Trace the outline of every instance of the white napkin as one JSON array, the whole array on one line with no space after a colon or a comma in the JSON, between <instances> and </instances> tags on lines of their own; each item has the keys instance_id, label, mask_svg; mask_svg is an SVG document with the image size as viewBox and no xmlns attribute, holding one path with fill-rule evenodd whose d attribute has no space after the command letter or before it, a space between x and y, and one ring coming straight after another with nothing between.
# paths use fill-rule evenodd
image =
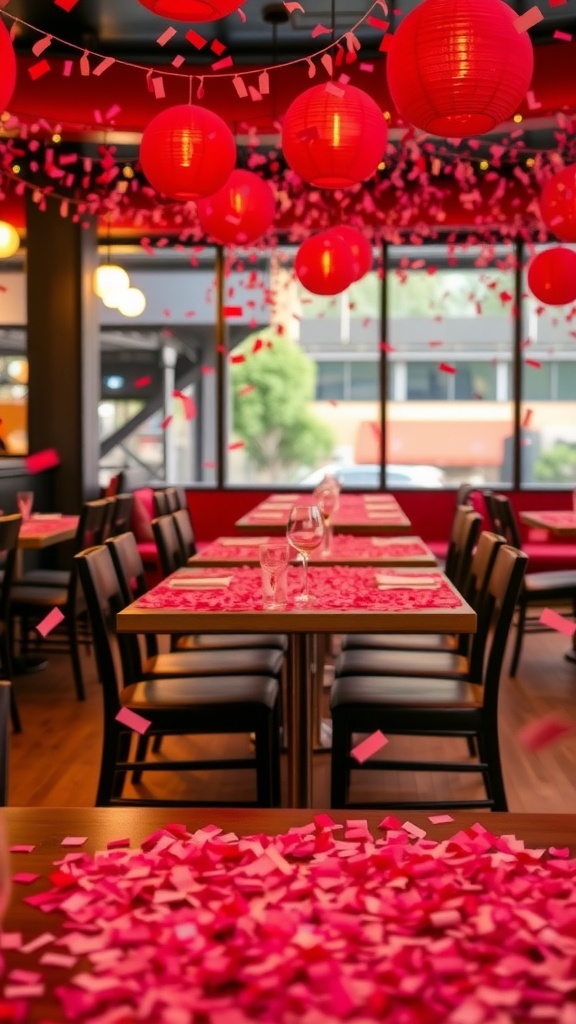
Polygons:
<instances>
[{"instance_id":1,"label":"white napkin","mask_svg":"<svg viewBox=\"0 0 576 1024\"><path fill-rule=\"evenodd\" d=\"M232 576L183 576L174 578L169 581L170 588L179 588L208 589L228 587L232 580Z\"/></svg>"},{"instance_id":2,"label":"white napkin","mask_svg":"<svg viewBox=\"0 0 576 1024\"><path fill-rule=\"evenodd\" d=\"M276 511L272 510L268 511L264 510L260 510L249 514L249 518L252 519L276 520L281 520L285 518L285 513L282 511Z\"/></svg>"},{"instance_id":3,"label":"white napkin","mask_svg":"<svg viewBox=\"0 0 576 1024\"><path fill-rule=\"evenodd\" d=\"M267 502L280 503L289 502L292 504L297 499L302 496L297 493L284 493L280 494L272 495L267 499Z\"/></svg>"},{"instance_id":4,"label":"white napkin","mask_svg":"<svg viewBox=\"0 0 576 1024\"><path fill-rule=\"evenodd\" d=\"M389 519L400 520L402 517L397 509L366 509L366 514L368 518L383 519Z\"/></svg>"},{"instance_id":5,"label":"white napkin","mask_svg":"<svg viewBox=\"0 0 576 1024\"><path fill-rule=\"evenodd\" d=\"M420 575L414 574L406 575L386 573L378 573L374 576L379 589L437 589L440 585L440 581L436 578L426 575Z\"/></svg>"},{"instance_id":6,"label":"white napkin","mask_svg":"<svg viewBox=\"0 0 576 1024\"><path fill-rule=\"evenodd\" d=\"M256 547L269 542L270 538L268 536L262 537L223 537L214 542L223 546L240 547L252 546Z\"/></svg>"},{"instance_id":7,"label":"white napkin","mask_svg":"<svg viewBox=\"0 0 576 1024\"><path fill-rule=\"evenodd\" d=\"M402 545L407 546L415 543L419 543L419 541L412 538L370 537L370 543L372 546L383 547L388 547L391 545Z\"/></svg>"},{"instance_id":8,"label":"white napkin","mask_svg":"<svg viewBox=\"0 0 576 1024\"><path fill-rule=\"evenodd\" d=\"M50 520L54 519L61 518L63 514L58 512L54 513L48 513L44 514L40 513L35 513L32 515L32 519L37 520Z\"/></svg>"}]
</instances>

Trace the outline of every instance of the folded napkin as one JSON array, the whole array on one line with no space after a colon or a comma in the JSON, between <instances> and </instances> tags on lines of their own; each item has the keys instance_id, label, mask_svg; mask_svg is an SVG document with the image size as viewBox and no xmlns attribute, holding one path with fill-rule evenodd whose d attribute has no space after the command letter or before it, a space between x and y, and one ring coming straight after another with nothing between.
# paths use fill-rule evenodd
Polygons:
<instances>
[{"instance_id":1,"label":"folded napkin","mask_svg":"<svg viewBox=\"0 0 576 1024\"><path fill-rule=\"evenodd\" d=\"M391 519L400 520L402 517L398 509L366 509L366 514L368 518L372 518Z\"/></svg>"},{"instance_id":2,"label":"folded napkin","mask_svg":"<svg viewBox=\"0 0 576 1024\"><path fill-rule=\"evenodd\" d=\"M170 588L199 589L208 589L228 587L232 580L232 576L182 576L173 578L169 582Z\"/></svg>"},{"instance_id":3,"label":"folded napkin","mask_svg":"<svg viewBox=\"0 0 576 1024\"><path fill-rule=\"evenodd\" d=\"M262 537L222 537L215 542L223 546L242 547L252 546L256 547L269 542L270 538L268 536Z\"/></svg>"},{"instance_id":4,"label":"folded napkin","mask_svg":"<svg viewBox=\"0 0 576 1024\"><path fill-rule=\"evenodd\" d=\"M398 546L411 546L419 542L413 538L391 537L370 537L370 544L373 546L381 547Z\"/></svg>"},{"instance_id":5,"label":"folded napkin","mask_svg":"<svg viewBox=\"0 0 576 1024\"><path fill-rule=\"evenodd\" d=\"M440 581L436 578L426 575L422 575L412 574L408 575L385 573L378 573L374 576L379 589L437 589L440 585Z\"/></svg>"},{"instance_id":6,"label":"folded napkin","mask_svg":"<svg viewBox=\"0 0 576 1024\"><path fill-rule=\"evenodd\" d=\"M61 518L63 514L55 512L56 513L45 513L47 514L39 513L35 513L32 515L32 519L37 520L49 520Z\"/></svg>"},{"instance_id":7,"label":"folded napkin","mask_svg":"<svg viewBox=\"0 0 576 1024\"><path fill-rule=\"evenodd\" d=\"M297 499L302 496L297 493L281 493L283 494L271 495L267 500L268 502L277 503L290 502L291 504Z\"/></svg>"},{"instance_id":8,"label":"folded napkin","mask_svg":"<svg viewBox=\"0 0 576 1024\"><path fill-rule=\"evenodd\" d=\"M249 518L252 519L261 519L270 520L274 519L281 520L285 518L285 512L281 511L269 510L271 511L264 510L260 510L256 512L250 513Z\"/></svg>"}]
</instances>

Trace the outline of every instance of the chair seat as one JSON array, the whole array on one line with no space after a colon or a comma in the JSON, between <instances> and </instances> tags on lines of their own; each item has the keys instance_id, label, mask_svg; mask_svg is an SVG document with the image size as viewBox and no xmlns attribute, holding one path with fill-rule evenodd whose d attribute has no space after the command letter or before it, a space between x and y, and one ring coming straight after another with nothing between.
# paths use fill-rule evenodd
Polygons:
<instances>
[{"instance_id":1,"label":"chair seat","mask_svg":"<svg viewBox=\"0 0 576 1024\"><path fill-rule=\"evenodd\" d=\"M141 681L126 687L120 692L120 700L123 706L131 708L140 713L149 710L157 711L178 709L203 708L212 709L219 704L258 704L273 710L279 691L277 680L266 676L242 675L236 677L224 676L217 676L189 678L163 678Z\"/></svg>"},{"instance_id":2,"label":"chair seat","mask_svg":"<svg viewBox=\"0 0 576 1024\"><path fill-rule=\"evenodd\" d=\"M564 594L569 597L576 593L576 570L565 570L561 571L527 573L525 578L524 587L527 594L532 595L558 594L560 596Z\"/></svg>"},{"instance_id":3,"label":"chair seat","mask_svg":"<svg viewBox=\"0 0 576 1024\"><path fill-rule=\"evenodd\" d=\"M454 651L457 646L457 640L454 636L446 634L433 634L429 635L393 633L387 634L363 634L348 634L343 638L341 646L342 651L360 649L388 650L392 651L401 650L438 652L443 651Z\"/></svg>"},{"instance_id":4,"label":"chair seat","mask_svg":"<svg viewBox=\"0 0 576 1024\"><path fill-rule=\"evenodd\" d=\"M240 634L225 633L221 634L195 634L179 637L176 644L177 650L195 650L204 649L209 650L216 649L273 648L286 652L288 647L288 640L286 636L281 634Z\"/></svg>"},{"instance_id":5,"label":"chair seat","mask_svg":"<svg viewBox=\"0 0 576 1024\"><path fill-rule=\"evenodd\" d=\"M54 607L63 607L68 602L68 589L60 587L33 586L17 583L10 589L10 605L12 613L18 614L18 610L36 606L49 608Z\"/></svg>"},{"instance_id":6,"label":"chair seat","mask_svg":"<svg viewBox=\"0 0 576 1024\"><path fill-rule=\"evenodd\" d=\"M70 578L71 574L69 570L38 569L28 571L19 579L18 583L28 586L50 586L67 588L70 583Z\"/></svg>"},{"instance_id":7,"label":"chair seat","mask_svg":"<svg viewBox=\"0 0 576 1024\"><path fill-rule=\"evenodd\" d=\"M147 676L162 676L166 677L185 676L257 675L278 676L282 670L283 656L281 651L270 648L259 648L252 650L199 650L192 652L178 652L156 655L145 660L142 667L142 675Z\"/></svg>"},{"instance_id":8,"label":"chair seat","mask_svg":"<svg viewBox=\"0 0 576 1024\"><path fill-rule=\"evenodd\" d=\"M343 652L337 659L335 673L336 677L359 675L381 675L385 677L387 686L387 676L428 677L440 678L447 677L465 679L469 669L469 659L459 654L440 651L436 652L384 651L369 649L356 649Z\"/></svg>"},{"instance_id":9,"label":"chair seat","mask_svg":"<svg viewBox=\"0 0 576 1024\"><path fill-rule=\"evenodd\" d=\"M444 679L412 677L395 677L347 676L336 680L332 686L330 704L332 709L347 705L360 705L364 704L402 708L424 708L428 709L467 708L478 710L482 709L483 691L481 686L453 679Z\"/></svg>"}]
</instances>

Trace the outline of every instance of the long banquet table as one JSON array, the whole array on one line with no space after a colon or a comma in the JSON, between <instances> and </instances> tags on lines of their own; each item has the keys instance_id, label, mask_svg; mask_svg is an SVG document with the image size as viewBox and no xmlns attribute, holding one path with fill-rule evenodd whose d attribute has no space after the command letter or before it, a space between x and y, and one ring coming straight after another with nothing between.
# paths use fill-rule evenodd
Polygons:
<instances>
[{"instance_id":1,"label":"long banquet table","mask_svg":"<svg viewBox=\"0 0 576 1024\"><path fill-rule=\"evenodd\" d=\"M0 939L3 961L0 1020L47 1024L72 1020L79 1024L191 1022L242 1024L273 1019L284 1024L296 1018L372 1022L385 1020L420 1021L424 992L428 1024L449 1020L519 1024L535 1019L573 1022L576 1012L576 987L573 976L576 815L455 812L434 823L427 814L354 810L354 819L339 811L182 808L29 808L5 808L0 819L6 826L12 891Z\"/></svg>"},{"instance_id":2,"label":"long banquet table","mask_svg":"<svg viewBox=\"0 0 576 1024\"><path fill-rule=\"evenodd\" d=\"M310 592L315 603L308 606L296 606L292 603L285 609L267 610L262 607L260 569L244 566L221 570L188 568L174 574L118 613L117 622L118 632L180 634L190 632L264 632L289 634L287 723L288 739L288 802L290 806L312 807L312 779L311 762L314 733L310 663L311 640L314 634L360 632L473 633L476 629L476 615L445 575L437 570L419 569L417 575L433 579L434 586L406 588L400 585L387 589L378 589L375 567L312 566L309 571ZM289 587L291 596L299 590L300 572L296 569L289 569ZM208 576L219 582L212 588L205 585ZM204 585L198 586L193 582L200 574ZM387 574L398 575L400 570L390 569ZM402 570L401 577L410 573Z\"/></svg>"},{"instance_id":3,"label":"long banquet table","mask_svg":"<svg viewBox=\"0 0 576 1024\"><path fill-rule=\"evenodd\" d=\"M357 536L340 533L333 537L329 554L317 549L311 552L309 560L311 565L347 565L417 567L434 567L438 563L433 553L421 538L416 536L386 537ZM246 536L242 537L220 537L190 558L188 564L192 566L215 567L225 567L233 564L259 566L259 545L275 538L267 536Z\"/></svg>"},{"instance_id":4,"label":"long banquet table","mask_svg":"<svg viewBox=\"0 0 576 1024\"><path fill-rule=\"evenodd\" d=\"M334 533L345 533L359 535L383 534L394 535L410 533L412 524L394 497L388 493L368 492L356 494L341 494L338 508L331 519ZM294 504L312 504L314 500L313 495L307 493L302 495L272 495L236 521L235 528L243 533L252 533L264 530L269 534L280 535L285 533L289 512Z\"/></svg>"}]
</instances>

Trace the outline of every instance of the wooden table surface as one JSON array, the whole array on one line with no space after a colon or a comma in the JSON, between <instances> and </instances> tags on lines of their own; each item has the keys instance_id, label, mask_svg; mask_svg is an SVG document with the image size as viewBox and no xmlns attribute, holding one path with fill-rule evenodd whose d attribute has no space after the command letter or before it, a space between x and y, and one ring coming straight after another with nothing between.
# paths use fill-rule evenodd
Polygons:
<instances>
[{"instance_id":1,"label":"wooden table surface","mask_svg":"<svg viewBox=\"0 0 576 1024\"><path fill-rule=\"evenodd\" d=\"M55 544L70 540L75 537L78 525L79 517L72 515L37 516L33 514L29 520L22 523L18 540L19 548L29 550L39 550Z\"/></svg>"},{"instance_id":2,"label":"wooden table surface","mask_svg":"<svg viewBox=\"0 0 576 1024\"><path fill-rule=\"evenodd\" d=\"M87 840L79 849L90 854L106 848L107 841L129 837L135 847L148 835L170 823L183 823L190 832L212 823L240 835L286 833L291 826L311 823L315 814L326 813L343 825L348 818L366 819L375 836L382 834L377 827L387 811L349 811L291 810L158 808L31 808L8 808L2 811L9 845L31 844L35 847L32 853L14 853L9 855L9 873L28 872L42 877L28 885L14 883L3 929L4 933L21 932L24 944L45 933L61 936L64 919L61 913L45 913L23 902L24 898L51 888L46 877L54 871L53 862L62 858L67 848L60 845L66 836L86 836ZM576 852L576 815L495 813L468 811L453 812L454 822L432 826L426 813L393 811L402 822L407 820L426 830L428 838L439 841L479 821L494 834L516 835L530 847L569 847L573 856ZM56 986L69 983L71 976L91 967L81 959L73 969L39 964L40 958L47 950L65 952L63 947L51 943L29 954L4 949L5 967L3 985L9 972L14 970L39 971L47 989L43 996L29 1001L30 1012L24 1017L2 1015L3 1020L24 1020L32 1024L64 1022L62 1008L54 993ZM0 999L0 1007L10 1007Z\"/></svg>"},{"instance_id":3,"label":"wooden table surface","mask_svg":"<svg viewBox=\"0 0 576 1024\"><path fill-rule=\"evenodd\" d=\"M332 517L333 532L367 536L375 534L393 536L410 533L412 524L394 497L386 493L367 492L356 494L341 494L339 507ZM285 534L290 509L295 504L314 504L314 495L307 493L295 500L290 496L274 495L257 505L235 523L235 527L242 533L264 532L277 536Z\"/></svg>"},{"instance_id":4,"label":"wooden table surface","mask_svg":"<svg viewBox=\"0 0 576 1024\"><path fill-rule=\"evenodd\" d=\"M576 513L569 510L562 511L556 510L544 511L520 512L519 517L522 523L528 526L546 530L559 536L576 537Z\"/></svg>"},{"instance_id":5,"label":"wooden table surface","mask_svg":"<svg viewBox=\"0 0 576 1024\"><path fill-rule=\"evenodd\" d=\"M388 537L356 536L337 533L332 539L331 551L327 554L322 554L320 549L310 552L309 565L333 565L423 567L433 567L437 565L437 559L422 539L416 536ZM187 561L190 566L223 567L234 565L259 566L259 544L282 538L236 536L218 538Z\"/></svg>"}]
</instances>

